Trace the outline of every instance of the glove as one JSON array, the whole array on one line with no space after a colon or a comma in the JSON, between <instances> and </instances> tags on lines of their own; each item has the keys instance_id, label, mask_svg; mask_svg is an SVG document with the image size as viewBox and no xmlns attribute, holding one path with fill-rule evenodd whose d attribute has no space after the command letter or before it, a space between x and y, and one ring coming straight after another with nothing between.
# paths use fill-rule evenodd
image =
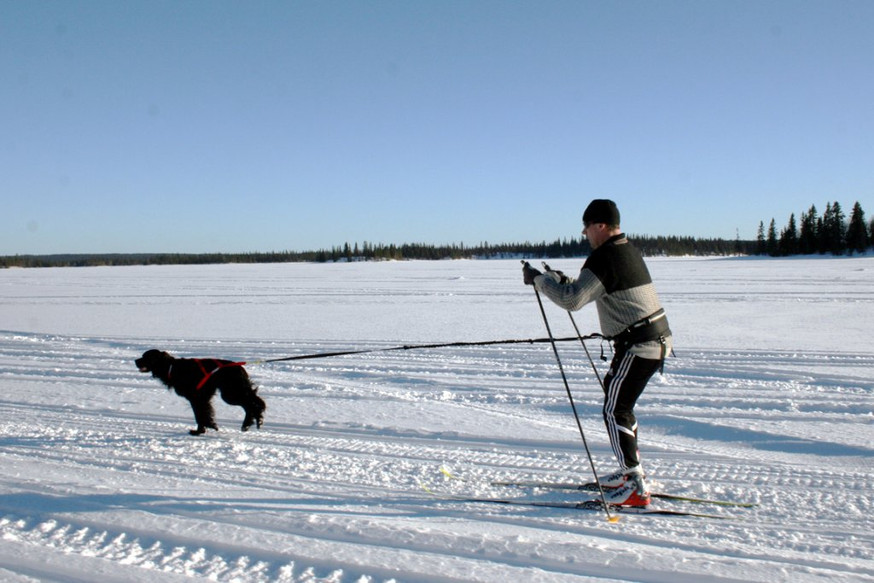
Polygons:
<instances>
[{"instance_id":1,"label":"glove","mask_svg":"<svg viewBox=\"0 0 874 583\"><path fill-rule=\"evenodd\" d=\"M570 283L570 279L561 271L555 270L557 271L550 271L546 274L551 277L558 283L562 285L566 285L566 284Z\"/></svg>"},{"instance_id":2,"label":"glove","mask_svg":"<svg viewBox=\"0 0 874 583\"><path fill-rule=\"evenodd\" d=\"M544 263L543 266L546 271L548 276L552 277L557 283L564 285L570 283L570 279L560 270L552 270L548 265Z\"/></svg>"},{"instance_id":3,"label":"glove","mask_svg":"<svg viewBox=\"0 0 874 583\"><path fill-rule=\"evenodd\" d=\"M534 285L534 279L538 276L543 274L536 269L531 267L528 262L524 262L523 267L523 280L526 285Z\"/></svg>"}]
</instances>

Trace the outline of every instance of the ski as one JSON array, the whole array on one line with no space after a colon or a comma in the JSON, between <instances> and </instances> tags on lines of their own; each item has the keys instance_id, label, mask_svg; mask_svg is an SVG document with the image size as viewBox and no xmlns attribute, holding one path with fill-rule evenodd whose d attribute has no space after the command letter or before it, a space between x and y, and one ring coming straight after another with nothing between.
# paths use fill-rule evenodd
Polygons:
<instances>
[{"instance_id":1,"label":"ski","mask_svg":"<svg viewBox=\"0 0 874 583\"><path fill-rule=\"evenodd\" d=\"M536 481L495 480L488 483L490 486L505 487L534 488L595 492L599 491L597 482L590 482L581 484L575 483ZM670 501L707 505L742 508L751 508L759 506L755 503L747 503L670 494L659 492L651 492L650 496L655 499ZM453 474L443 466L440 471L446 476L454 480L467 481Z\"/></svg>"},{"instance_id":2,"label":"ski","mask_svg":"<svg viewBox=\"0 0 874 583\"><path fill-rule=\"evenodd\" d=\"M470 497L439 493L435 492L422 483L422 487L425 491L443 501L448 502L503 505L508 506L521 506L539 508L547 508L590 511L603 513L604 509L602 501L596 499L581 501L552 501L512 498ZM651 515L705 518L725 520L731 517L712 514L669 509L664 509L648 507L624 507L610 505L610 512L614 514Z\"/></svg>"},{"instance_id":3,"label":"ski","mask_svg":"<svg viewBox=\"0 0 874 583\"><path fill-rule=\"evenodd\" d=\"M525 481L494 481L489 484L495 486L520 487L523 488L538 488L560 490L567 490L591 492L598 492L598 484L594 482L580 484L572 483ZM659 492L651 492L650 497L669 501L686 502L697 504L712 505L729 507L748 508L753 508L758 504L752 503L729 501L670 494Z\"/></svg>"}]
</instances>

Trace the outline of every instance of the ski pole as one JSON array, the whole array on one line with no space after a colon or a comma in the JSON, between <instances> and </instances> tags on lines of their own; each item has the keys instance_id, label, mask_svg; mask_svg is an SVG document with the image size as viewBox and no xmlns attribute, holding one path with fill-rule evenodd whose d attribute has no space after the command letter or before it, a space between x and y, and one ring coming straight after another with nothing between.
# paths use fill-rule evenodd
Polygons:
<instances>
[{"instance_id":1,"label":"ski pole","mask_svg":"<svg viewBox=\"0 0 874 583\"><path fill-rule=\"evenodd\" d=\"M609 522L614 523L619 521L619 515L612 515L609 508L604 491L597 476L597 472L577 410L561 360L556 344L553 339L551 344L573 413L585 450L588 459L596 481L603 506ZM534 285L534 291L548 335L550 339L554 338L550 328L546 314L539 292ZM528 261L522 260L523 265L529 266Z\"/></svg>"},{"instance_id":2,"label":"ski pole","mask_svg":"<svg viewBox=\"0 0 874 583\"><path fill-rule=\"evenodd\" d=\"M585 343L585 339L582 335L570 310L567 311L567 312L574 329L589 361L596 378L602 390L606 393L606 389L599 372L591 356ZM550 267L545 262L541 262L543 267L547 271L552 271ZM585 338L602 337L604 336L596 335L591 335Z\"/></svg>"}]
</instances>

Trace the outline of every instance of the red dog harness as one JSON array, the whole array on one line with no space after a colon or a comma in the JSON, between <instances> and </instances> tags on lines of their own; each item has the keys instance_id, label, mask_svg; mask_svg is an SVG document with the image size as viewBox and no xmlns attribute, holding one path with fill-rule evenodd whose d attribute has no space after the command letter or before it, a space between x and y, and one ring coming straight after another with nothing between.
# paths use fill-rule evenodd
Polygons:
<instances>
[{"instance_id":1,"label":"red dog harness","mask_svg":"<svg viewBox=\"0 0 874 583\"><path fill-rule=\"evenodd\" d=\"M215 359L189 359L197 363L203 375L203 377L196 387L196 390L200 390L208 381L212 375L219 371L221 368L232 367L241 367L247 363L243 362L235 362L223 363ZM213 367L212 370L208 370L204 364L205 363L212 363ZM171 378L172 368L172 364L168 370L168 378Z\"/></svg>"},{"instance_id":2,"label":"red dog harness","mask_svg":"<svg viewBox=\"0 0 874 583\"><path fill-rule=\"evenodd\" d=\"M196 387L196 391L200 389L204 386L211 376L222 368L229 367L236 367L244 365L244 362L240 362L222 363L214 359L193 359L199 366L204 376L202 380L201 380ZM212 362L215 366L212 370L207 371L203 363L206 362Z\"/></svg>"}]
</instances>

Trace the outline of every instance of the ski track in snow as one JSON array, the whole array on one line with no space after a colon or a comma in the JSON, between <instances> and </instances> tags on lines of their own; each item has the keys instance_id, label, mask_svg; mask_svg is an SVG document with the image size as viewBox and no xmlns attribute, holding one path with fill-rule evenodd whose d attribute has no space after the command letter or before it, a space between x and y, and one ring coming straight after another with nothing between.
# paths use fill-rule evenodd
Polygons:
<instances>
[{"instance_id":1,"label":"ski track in snow","mask_svg":"<svg viewBox=\"0 0 874 583\"><path fill-rule=\"evenodd\" d=\"M529 289L520 286L517 262L423 262L334 266L216 266L140 269L8 270L0 273L0 329L0 543L0 579L7 581L665 581L874 581L874 503L868 491L872 480L874 355L862 330L871 330L874 281L872 260L652 261L651 266L679 342L664 376L654 378L638 405L644 461L656 491L760 504L752 509L692 506L731 520L628 516L611 525L597 512L453 502L438 494L553 500L578 499L588 494L489 486L491 480L589 481L591 474L551 350L544 344L400 351L247 366L268 405L265 427L241 434L242 411L215 400L221 432L188 437L193 420L187 403L133 367L133 359L152 346L179 355L258 360L308 353L456 340L542 337ZM601 394L578 342L559 345L586 435L600 472L615 467L600 420ZM318 313L300 326L310 334L302 339L269 319L286 290ZM242 309L245 317L204 326L216 335L189 335L192 309L213 313L216 303ZM750 322L744 334L725 340L731 329L706 334L735 303ZM165 336L137 327L160 308L171 311ZM829 298L809 292L845 282L853 293L834 294L845 313L838 321ZM400 315L381 337L371 326L393 310ZM813 321L822 333L812 340L795 334ZM447 480L439 471L445 465L465 480ZM566 316L555 308L548 313L557 328ZM344 268L358 284L336 279ZM680 341L684 328L701 342ZM112 313L95 322L102 306ZM350 321L351 305L362 315ZM596 360L599 343L588 344Z\"/></svg>"}]
</instances>

